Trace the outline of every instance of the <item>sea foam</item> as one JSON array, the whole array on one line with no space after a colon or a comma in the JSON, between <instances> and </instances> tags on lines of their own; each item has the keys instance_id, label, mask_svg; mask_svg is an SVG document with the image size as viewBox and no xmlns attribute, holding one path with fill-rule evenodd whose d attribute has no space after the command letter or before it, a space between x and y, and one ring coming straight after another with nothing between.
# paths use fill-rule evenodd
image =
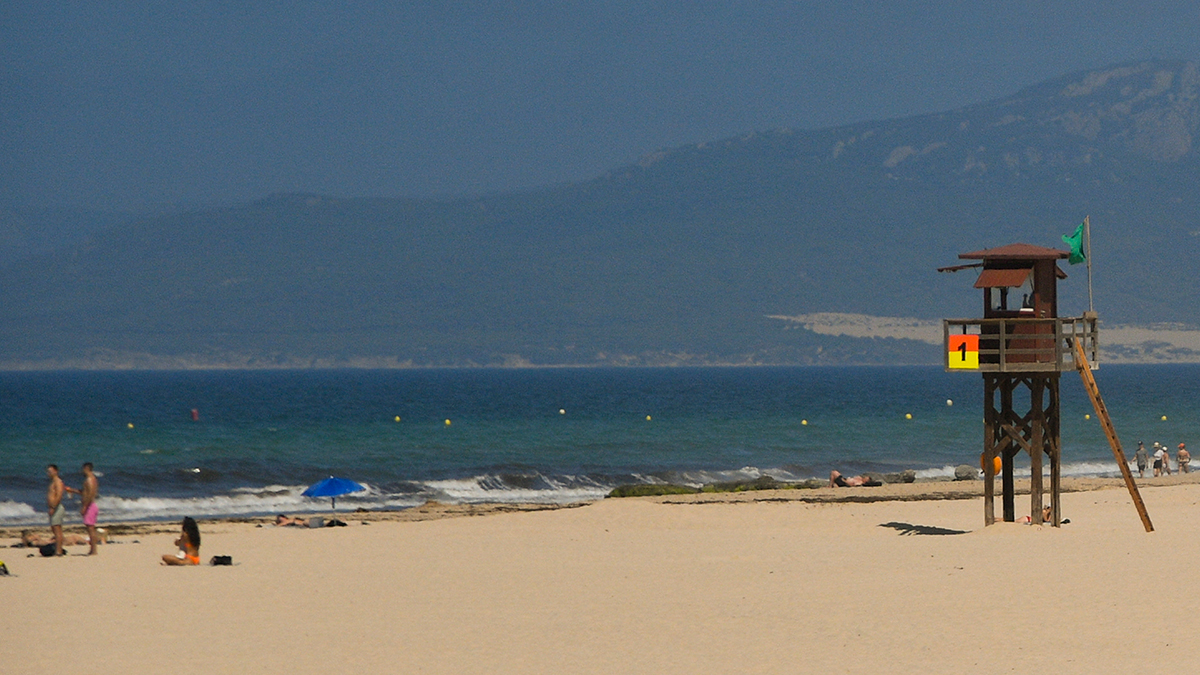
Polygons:
<instances>
[{"instance_id":1,"label":"sea foam","mask_svg":"<svg viewBox=\"0 0 1200 675\"><path fill-rule=\"evenodd\" d=\"M548 477L540 474L519 476L515 478L488 474L470 478L424 482L424 486L433 493L431 497L440 501L467 503L496 502L505 503L570 503L584 501L592 501L604 498L613 487L587 478L574 476Z\"/></svg>"},{"instance_id":2,"label":"sea foam","mask_svg":"<svg viewBox=\"0 0 1200 675\"><path fill-rule=\"evenodd\" d=\"M38 515L37 511L31 506L24 503L7 500L0 502L0 523L11 522L25 522L30 521Z\"/></svg>"}]
</instances>

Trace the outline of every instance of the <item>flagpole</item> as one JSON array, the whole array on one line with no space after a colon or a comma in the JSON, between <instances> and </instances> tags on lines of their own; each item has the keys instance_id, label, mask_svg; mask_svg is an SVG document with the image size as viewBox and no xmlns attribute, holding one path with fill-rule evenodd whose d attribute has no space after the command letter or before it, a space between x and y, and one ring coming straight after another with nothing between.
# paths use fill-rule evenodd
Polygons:
<instances>
[{"instance_id":1,"label":"flagpole","mask_svg":"<svg viewBox=\"0 0 1200 675\"><path fill-rule=\"evenodd\" d=\"M1087 244L1087 252L1086 256L1087 260L1089 303L1089 312L1094 315L1094 309L1092 285L1092 257L1090 227L1090 216L1086 214L1084 222Z\"/></svg>"}]
</instances>

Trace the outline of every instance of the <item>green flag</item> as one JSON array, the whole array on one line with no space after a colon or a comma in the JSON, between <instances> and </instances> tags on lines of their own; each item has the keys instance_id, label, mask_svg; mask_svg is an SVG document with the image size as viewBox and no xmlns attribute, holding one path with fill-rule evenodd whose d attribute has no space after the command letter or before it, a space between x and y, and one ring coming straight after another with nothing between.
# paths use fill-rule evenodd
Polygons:
<instances>
[{"instance_id":1,"label":"green flag","mask_svg":"<svg viewBox=\"0 0 1200 675\"><path fill-rule=\"evenodd\" d=\"M1070 246L1070 255L1068 259L1069 264L1073 265L1085 261L1086 257L1082 250L1083 240L1084 224L1080 223L1072 235L1064 235L1061 237L1062 241Z\"/></svg>"}]
</instances>

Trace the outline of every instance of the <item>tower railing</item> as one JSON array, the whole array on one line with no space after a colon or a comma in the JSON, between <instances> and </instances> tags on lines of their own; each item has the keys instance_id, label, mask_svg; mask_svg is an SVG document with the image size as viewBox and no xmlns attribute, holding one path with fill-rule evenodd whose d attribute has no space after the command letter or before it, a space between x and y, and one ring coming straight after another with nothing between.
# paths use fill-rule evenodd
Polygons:
<instances>
[{"instance_id":1,"label":"tower railing","mask_svg":"<svg viewBox=\"0 0 1200 675\"><path fill-rule=\"evenodd\" d=\"M949 345L950 335L979 335L979 372L1060 372L1076 370L1073 344L1078 339L1081 343L1092 370L1098 369L1098 338L1097 319L1093 317L1061 317L1044 319L1032 318L943 319L944 345ZM949 350L944 348L944 366L950 370Z\"/></svg>"}]
</instances>

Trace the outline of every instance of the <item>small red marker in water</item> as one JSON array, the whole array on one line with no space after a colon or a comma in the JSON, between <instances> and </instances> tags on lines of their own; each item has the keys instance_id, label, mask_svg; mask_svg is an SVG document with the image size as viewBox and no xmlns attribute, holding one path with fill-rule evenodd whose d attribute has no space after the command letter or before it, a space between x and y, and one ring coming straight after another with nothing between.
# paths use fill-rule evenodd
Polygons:
<instances>
[{"instance_id":1,"label":"small red marker in water","mask_svg":"<svg viewBox=\"0 0 1200 675\"><path fill-rule=\"evenodd\" d=\"M191 410L191 417L192 421L198 421L199 419L199 413L198 409L194 408L192 409Z\"/></svg>"}]
</instances>

